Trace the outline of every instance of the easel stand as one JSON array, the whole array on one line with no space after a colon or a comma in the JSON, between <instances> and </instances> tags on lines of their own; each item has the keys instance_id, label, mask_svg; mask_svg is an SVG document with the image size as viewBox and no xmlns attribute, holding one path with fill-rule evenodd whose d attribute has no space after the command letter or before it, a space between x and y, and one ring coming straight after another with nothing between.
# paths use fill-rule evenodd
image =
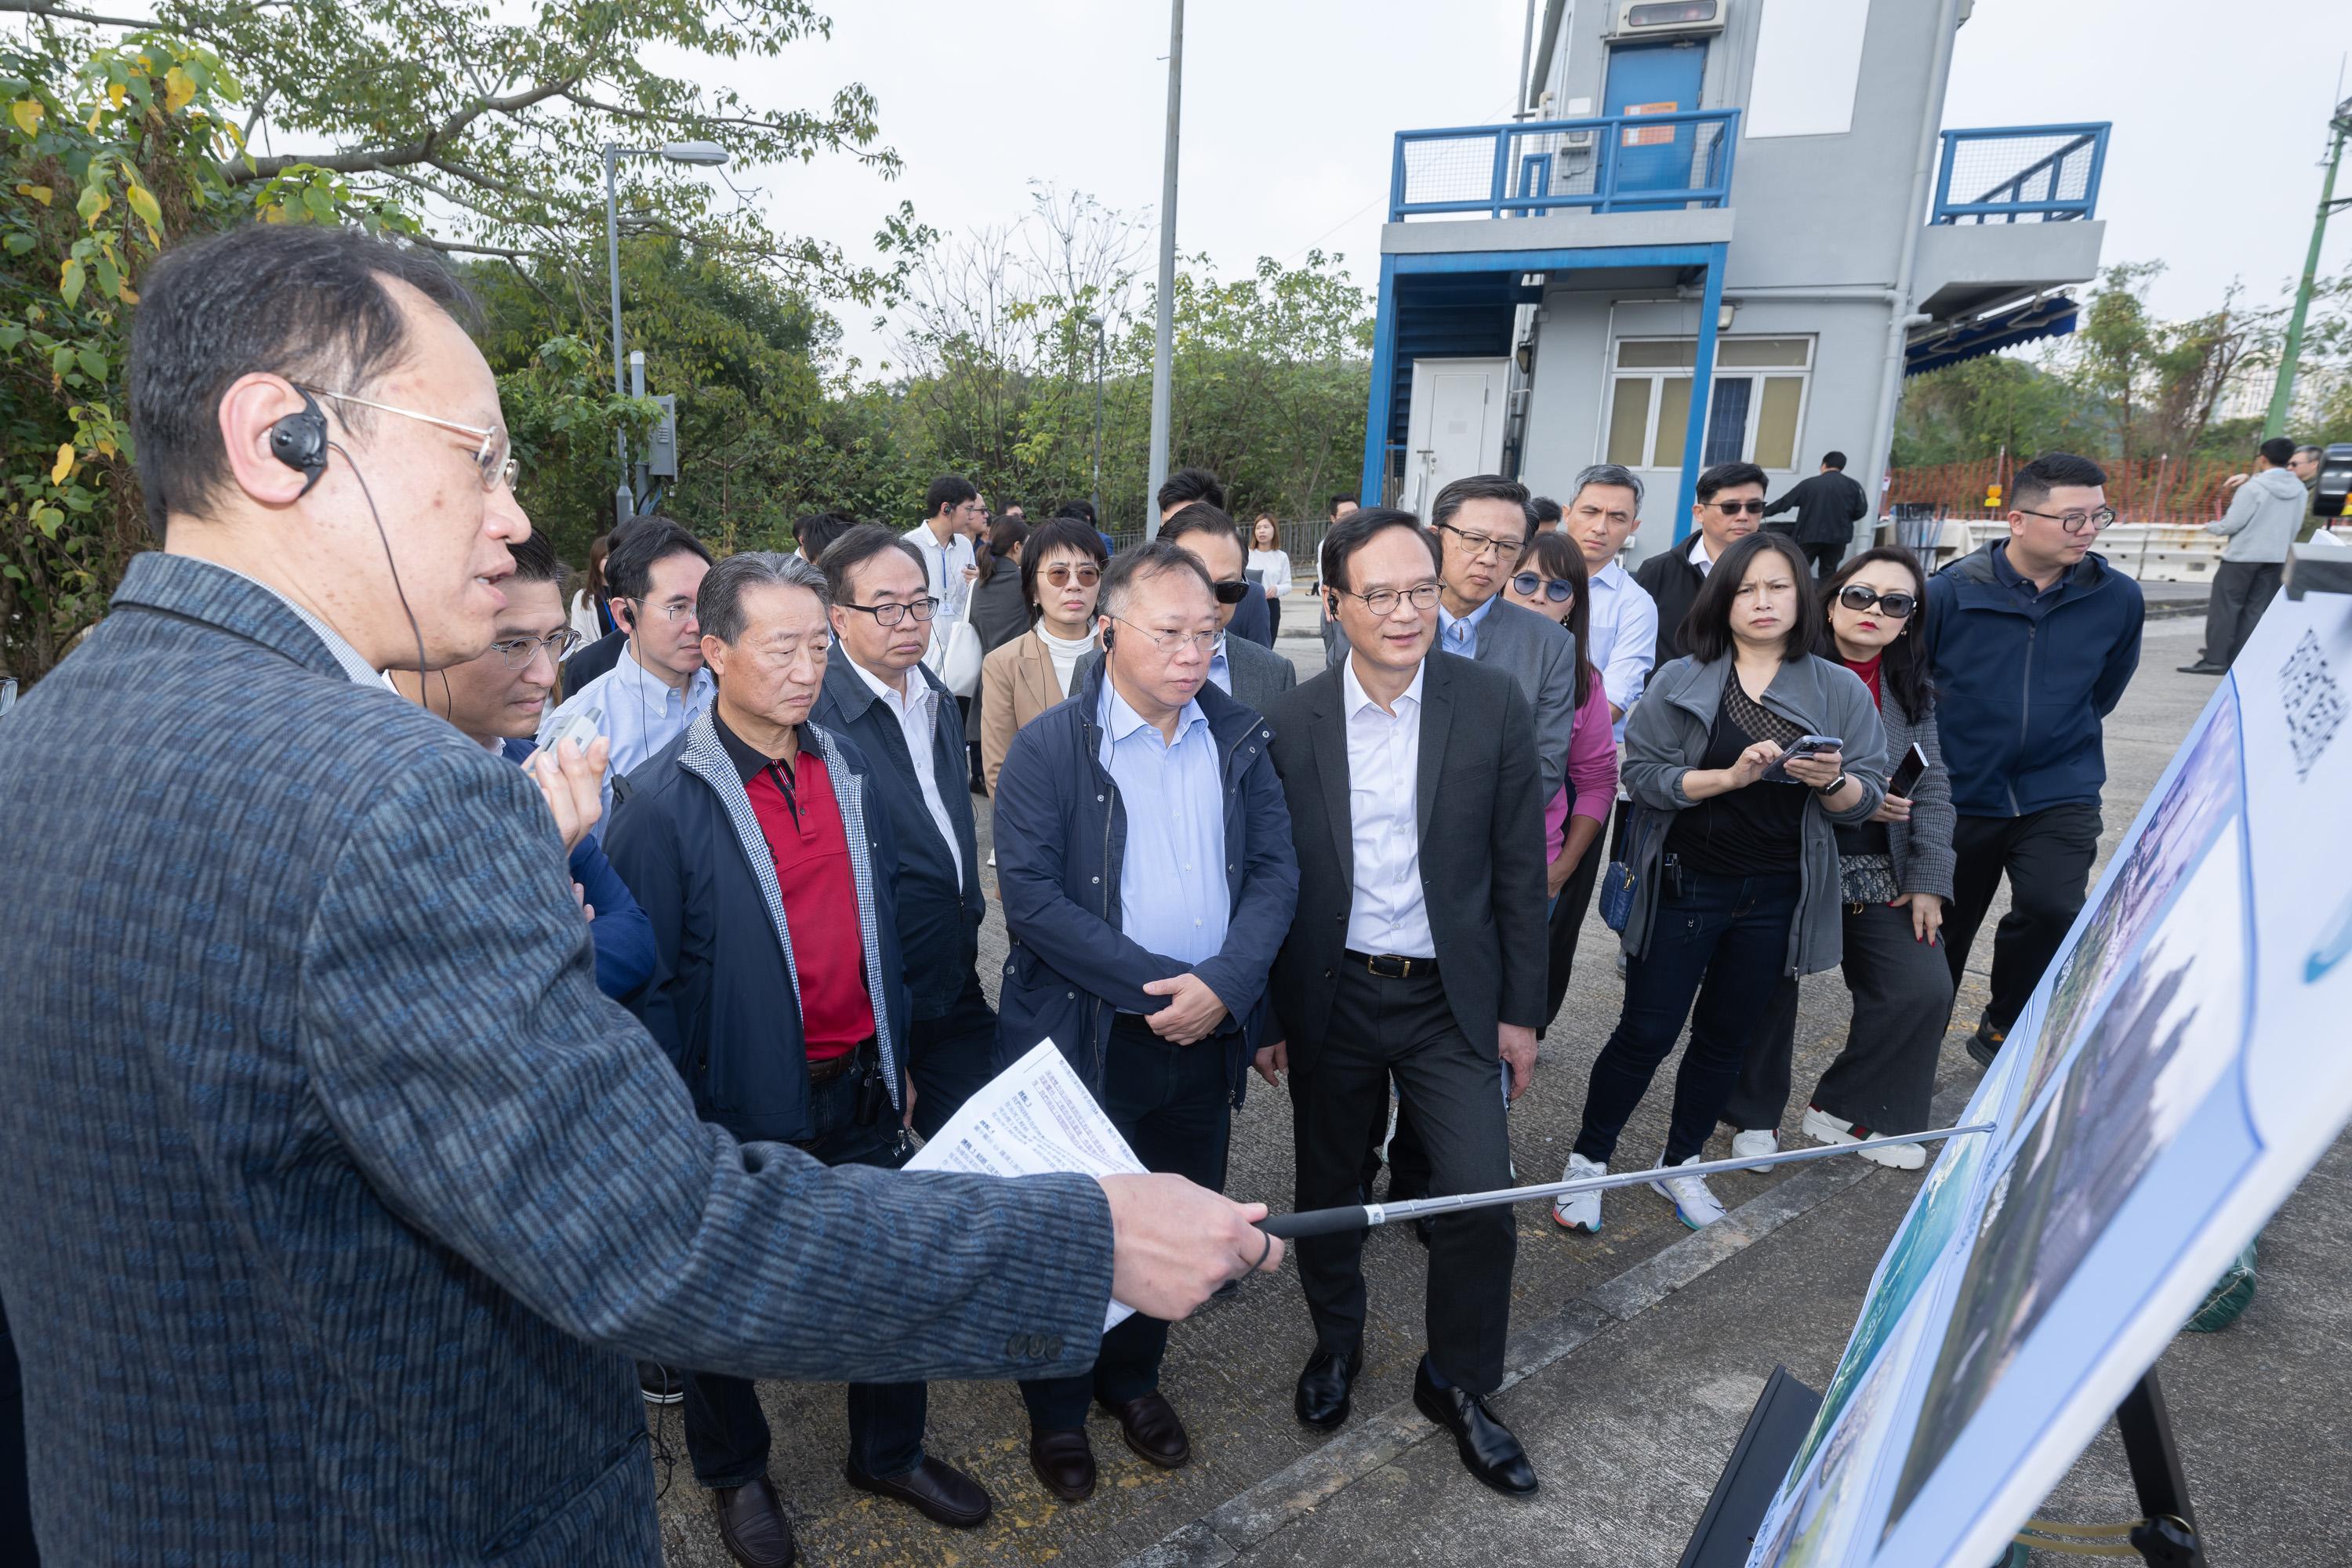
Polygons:
<instances>
[{"instance_id":1,"label":"easel stand","mask_svg":"<svg viewBox=\"0 0 2352 1568\"><path fill-rule=\"evenodd\" d=\"M2184 1472L2155 1369L2151 1367L2117 1408L2116 1418L2143 1517L2122 1525L2073 1526L2035 1520L1994 1568L2021 1567L2029 1547L2074 1555L2139 1560L2149 1568L2206 1568ZM1679 1568L1743 1568L1769 1504L1806 1435L1822 1397L1778 1367L1769 1378L1680 1561Z\"/></svg>"}]
</instances>

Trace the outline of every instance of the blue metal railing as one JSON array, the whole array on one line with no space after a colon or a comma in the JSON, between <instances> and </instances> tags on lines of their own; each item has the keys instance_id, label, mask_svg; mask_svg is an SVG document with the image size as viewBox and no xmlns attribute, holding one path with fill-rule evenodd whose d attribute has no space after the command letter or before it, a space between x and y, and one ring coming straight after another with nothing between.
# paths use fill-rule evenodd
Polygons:
<instances>
[{"instance_id":1,"label":"blue metal railing","mask_svg":"<svg viewBox=\"0 0 2352 1568\"><path fill-rule=\"evenodd\" d=\"M1567 208L1605 213L1722 206L1728 203L1738 110L1724 109L1399 132L1393 155L1390 221L1431 216L1526 216Z\"/></svg>"},{"instance_id":2,"label":"blue metal railing","mask_svg":"<svg viewBox=\"0 0 2352 1568\"><path fill-rule=\"evenodd\" d=\"M2094 216L2110 128L2108 122L1944 131L1941 163L1929 223L1939 225L2087 220Z\"/></svg>"}]
</instances>

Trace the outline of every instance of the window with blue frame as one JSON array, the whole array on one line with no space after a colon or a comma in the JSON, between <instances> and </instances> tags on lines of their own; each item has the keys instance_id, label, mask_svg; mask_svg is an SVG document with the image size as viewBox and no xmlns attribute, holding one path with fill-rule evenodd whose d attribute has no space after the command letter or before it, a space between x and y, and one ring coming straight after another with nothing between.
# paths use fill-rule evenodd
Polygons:
<instances>
[{"instance_id":1,"label":"window with blue frame","mask_svg":"<svg viewBox=\"0 0 2352 1568\"><path fill-rule=\"evenodd\" d=\"M1815 341L1810 337L1724 337L1718 340L1700 465L1751 460L1769 471L1794 472ZM1696 344L1694 338L1621 340L1614 348L1606 402L1608 424L1603 439L1604 459L1637 468L1678 470L1683 464Z\"/></svg>"}]
</instances>

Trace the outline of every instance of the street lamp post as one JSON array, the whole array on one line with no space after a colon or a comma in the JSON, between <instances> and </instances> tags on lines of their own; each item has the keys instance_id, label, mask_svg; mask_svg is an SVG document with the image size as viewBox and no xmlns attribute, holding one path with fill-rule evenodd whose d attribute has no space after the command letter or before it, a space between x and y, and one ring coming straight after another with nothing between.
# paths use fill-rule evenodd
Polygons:
<instances>
[{"instance_id":1,"label":"street lamp post","mask_svg":"<svg viewBox=\"0 0 2352 1568\"><path fill-rule=\"evenodd\" d=\"M699 166L719 166L730 161L726 149L710 142L677 142L656 147L627 147L607 142L602 149L606 197L610 320L615 396L625 395L617 223L617 164L623 157L659 156L669 162ZM625 430L616 430L616 449L622 481L616 489L615 525L634 514L635 492L629 479L629 458Z\"/></svg>"},{"instance_id":2,"label":"street lamp post","mask_svg":"<svg viewBox=\"0 0 2352 1568\"><path fill-rule=\"evenodd\" d=\"M1086 321L1094 332L1093 372L1095 389L1095 419L1091 500L1098 527L1101 515L1100 489L1100 466L1103 427L1103 400L1102 364L1105 322L1100 313L1090 313Z\"/></svg>"}]
</instances>

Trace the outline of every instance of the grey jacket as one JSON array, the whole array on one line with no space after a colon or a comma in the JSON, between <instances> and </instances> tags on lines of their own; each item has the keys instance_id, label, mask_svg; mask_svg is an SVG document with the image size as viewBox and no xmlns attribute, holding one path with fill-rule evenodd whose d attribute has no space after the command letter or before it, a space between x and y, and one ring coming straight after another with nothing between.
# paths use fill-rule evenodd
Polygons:
<instances>
[{"instance_id":1,"label":"grey jacket","mask_svg":"<svg viewBox=\"0 0 2352 1568\"><path fill-rule=\"evenodd\" d=\"M1538 785L1546 802L1560 790L1576 715L1575 683L1579 658L1574 637L1560 623L1497 596L1477 626L1475 660L1513 676L1532 710L1538 753ZM1447 647L1442 631L1436 647Z\"/></svg>"},{"instance_id":2,"label":"grey jacket","mask_svg":"<svg viewBox=\"0 0 2352 1568\"><path fill-rule=\"evenodd\" d=\"M2268 468L2255 474L2237 488L2223 516L2206 525L2206 531L2230 538L2221 554L2224 561L2265 563L2284 563L2288 545L2294 542L2311 505L2311 491L2286 468Z\"/></svg>"},{"instance_id":3,"label":"grey jacket","mask_svg":"<svg viewBox=\"0 0 2352 1568\"><path fill-rule=\"evenodd\" d=\"M1885 691L1879 712L1885 737L1885 773L1890 777L1914 742L1918 743L1928 763L1912 795L1913 809L1910 822L1888 824L1891 855L1898 888L1905 893L1924 892L1951 902L1954 893L1956 811L1952 801L1950 777L1943 763L1937 725L1932 713L1915 722L1891 690Z\"/></svg>"},{"instance_id":4,"label":"grey jacket","mask_svg":"<svg viewBox=\"0 0 2352 1568\"><path fill-rule=\"evenodd\" d=\"M1245 637L1229 635L1223 640L1231 684L1231 697L1262 716L1276 696L1298 684L1296 667L1288 658ZM1074 667L1070 689L1074 694L1083 689L1101 659L1098 648L1084 654Z\"/></svg>"},{"instance_id":5,"label":"grey jacket","mask_svg":"<svg viewBox=\"0 0 2352 1568\"><path fill-rule=\"evenodd\" d=\"M104 622L8 716L0 743L0 882L16 900L0 981L0 1288L24 1365L36 1529L55 1560L655 1568L661 1559L646 1426L629 1359L806 1381L1075 1375L1093 1362L1111 1277L1108 1203L1086 1177L1007 1180L825 1167L786 1144L744 1144L696 1117L685 1084L642 1026L594 988L592 945L549 813L524 773L382 687L355 684L289 605L254 582L203 562L152 552L134 558ZM125 758L124 732L168 763Z\"/></svg>"},{"instance_id":6,"label":"grey jacket","mask_svg":"<svg viewBox=\"0 0 2352 1568\"><path fill-rule=\"evenodd\" d=\"M1863 784L1862 798L1849 810L1832 814L1814 795L1803 824L1800 903L1791 928L1785 973L1797 976L1830 969L1842 963L1841 877L1834 827L1866 821L1883 799L1888 764L1884 728L1867 689L1854 673L1829 660L1810 657L1783 664L1761 699L1762 705L1810 733L1841 737L1845 771ZM1658 669L1628 721L1622 779L1632 798L1651 810L1673 813L1696 805L1682 788L1684 774L1701 766L1733 663L1729 656L1705 664L1685 656ZM1657 910L1658 872L1665 836L1654 835L1643 864L1622 945L1630 956L1643 952ZM1799 786L1757 784L1752 788Z\"/></svg>"}]
</instances>

